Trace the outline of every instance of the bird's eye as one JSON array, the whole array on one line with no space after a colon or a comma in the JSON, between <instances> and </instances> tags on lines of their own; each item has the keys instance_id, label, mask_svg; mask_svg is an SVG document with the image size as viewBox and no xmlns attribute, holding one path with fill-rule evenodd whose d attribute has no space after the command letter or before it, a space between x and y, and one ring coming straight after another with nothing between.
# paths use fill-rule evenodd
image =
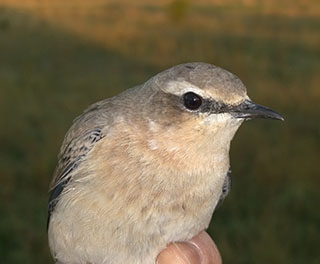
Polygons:
<instances>
[{"instance_id":1,"label":"bird's eye","mask_svg":"<svg viewBox=\"0 0 320 264\"><path fill-rule=\"evenodd\" d=\"M188 109L191 110L195 110L199 109L199 108L202 104L202 98L198 95L192 92L188 92L183 95L184 106Z\"/></svg>"}]
</instances>

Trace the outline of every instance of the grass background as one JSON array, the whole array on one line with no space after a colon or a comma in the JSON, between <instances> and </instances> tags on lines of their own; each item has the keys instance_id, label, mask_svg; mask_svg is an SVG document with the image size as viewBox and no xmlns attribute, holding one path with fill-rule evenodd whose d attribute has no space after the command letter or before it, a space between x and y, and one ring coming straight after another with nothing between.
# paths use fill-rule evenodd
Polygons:
<instances>
[{"instance_id":1,"label":"grass background","mask_svg":"<svg viewBox=\"0 0 320 264\"><path fill-rule=\"evenodd\" d=\"M243 125L232 144L231 161L233 172L233 189L223 206L216 211L209 229L220 249L225 263L320 263L320 212L319 208L320 106L320 5L318 0L303 1L213 0L189 1L185 0L135 1L72 0L66 1L0 0L0 247L1 263L52 263L47 246L46 228L47 192L49 182L56 163L56 157L64 134L70 125L73 118L91 103L116 94L120 91L143 82L154 74L175 64L190 61L204 61L221 66L237 74L247 86L251 98L257 102L274 108L285 116L286 122L273 122L265 120L250 121Z\"/></svg>"}]
</instances>

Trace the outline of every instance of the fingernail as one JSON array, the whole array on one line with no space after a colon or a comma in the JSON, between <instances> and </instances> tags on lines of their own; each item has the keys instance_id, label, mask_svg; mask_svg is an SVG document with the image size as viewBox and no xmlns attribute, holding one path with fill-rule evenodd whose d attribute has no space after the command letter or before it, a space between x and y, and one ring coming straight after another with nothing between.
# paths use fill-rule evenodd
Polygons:
<instances>
[{"instance_id":1,"label":"fingernail","mask_svg":"<svg viewBox=\"0 0 320 264\"><path fill-rule=\"evenodd\" d=\"M173 244L177 249L180 255L186 263L202 263L202 253L198 246L195 243L187 241L188 242L175 243Z\"/></svg>"},{"instance_id":2,"label":"fingernail","mask_svg":"<svg viewBox=\"0 0 320 264\"><path fill-rule=\"evenodd\" d=\"M221 264L222 262L221 256L217 248L217 247L209 235L205 232L201 232L200 234L193 238L188 242L193 244L193 246L198 248L199 255L201 256L201 263L204 264Z\"/></svg>"},{"instance_id":3,"label":"fingernail","mask_svg":"<svg viewBox=\"0 0 320 264\"><path fill-rule=\"evenodd\" d=\"M201 249L195 242L191 241L186 241L185 243L189 245L190 247L194 248L197 253L199 256L200 263L202 263L203 257L203 253Z\"/></svg>"},{"instance_id":4,"label":"fingernail","mask_svg":"<svg viewBox=\"0 0 320 264\"><path fill-rule=\"evenodd\" d=\"M156 263L158 264L162 263L171 264L175 264L179 263L184 264L200 264L201 262L201 257L199 253L198 248L193 245L192 243L186 242L181 242L177 243L173 243L171 244L162 252L159 255Z\"/></svg>"}]
</instances>

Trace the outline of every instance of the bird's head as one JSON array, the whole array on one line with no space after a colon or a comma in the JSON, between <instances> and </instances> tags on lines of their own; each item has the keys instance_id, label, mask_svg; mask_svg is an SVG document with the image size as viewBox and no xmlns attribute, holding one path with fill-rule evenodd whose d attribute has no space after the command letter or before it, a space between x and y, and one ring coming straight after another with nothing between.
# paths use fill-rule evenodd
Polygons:
<instances>
[{"instance_id":1,"label":"bird's head","mask_svg":"<svg viewBox=\"0 0 320 264\"><path fill-rule=\"evenodd\" d=\"M233 74L223 69L213 65L204 63L186 63L171 68L158 74L147 81L140 91L140 97L143 107L141 111L144 120L147 120L147 124L144 128L147 132L145 137L151 149L155 151L171 152L178 152L183 149L184 153L189 150L193 153L211 153L218 151L228 152L230 143L236 131L244 120L258 117L272 119L283 120L282 116L269 108L257 104L251 101L247 94L246 88L239 78Z\"/></svg>"},{"instance_id":2,"label":"bird's head","mask_svg":"<svg viewBox=\"0 0 320 264\"><path fill-rule=\"evenodd\" d=\"M247 94L246 88L239 78L233 74L219 67L210 64L202 63L186 63L171 68L158 74L149 80L146 84L147 88L151 87L155 92L146 102L148 106L144 111L151 116L150 120L168 127L173 126L184 126L184 122L188 123L193 120L195 127L208 126L210 127L220 125L224 123L241 123L244 119L261 118L284 120L281 115L269 108L257 104L251 101Z\"/></svg>"}]
</instances>

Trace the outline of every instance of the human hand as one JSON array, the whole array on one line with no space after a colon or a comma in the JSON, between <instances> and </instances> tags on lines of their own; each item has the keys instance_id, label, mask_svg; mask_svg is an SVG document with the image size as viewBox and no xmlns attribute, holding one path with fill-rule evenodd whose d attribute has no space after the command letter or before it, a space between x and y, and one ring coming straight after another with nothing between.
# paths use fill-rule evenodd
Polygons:
<instances>
[{"instance_id":1,"label":"human hand","mask_svg":"<svg viewBox=\"0 0 320 264\"><path fill-rule=\"evenodd\" d=\"M215 244L208 234L203 231L189 241L185 242L174 243L170 244L167 248L160 253L157 259L157 264L211 264L221 264L222 260L219 252Z\"/></svg>"}]
</instances>

